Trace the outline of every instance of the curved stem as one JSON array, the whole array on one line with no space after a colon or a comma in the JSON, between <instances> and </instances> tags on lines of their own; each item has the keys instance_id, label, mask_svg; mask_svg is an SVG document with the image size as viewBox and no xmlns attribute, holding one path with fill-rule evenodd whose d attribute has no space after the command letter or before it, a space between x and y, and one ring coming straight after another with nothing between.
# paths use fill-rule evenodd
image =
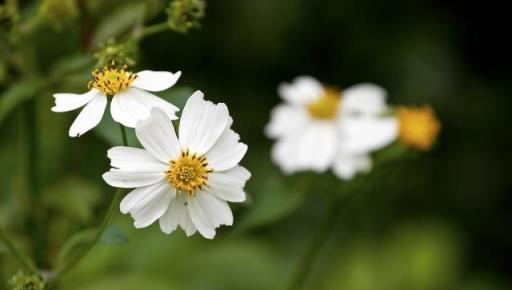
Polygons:
<instances>
[{"instance_id":1,"label":"curved stem","mask_svg":"<svg viewBox=\"0 0 512 290\"><path fill-rule=\"evenodd\" d=\"M167 22L164 22L156 24L150 26L144 27L137 31L135 33L134 37L138 40L151 35L156 34L163 31L169 30L169 27Z\"/></svg>"},{"instance_id":2,"label":"curved stem","mask_svg":"<svg viewBox=\"0 0 512 290\"><path fill-rule=\"evenodd\" d=\"M24 270L32 274L38 274L37 270L21 253L17 251L13 244L7 236L3 231L4 230L0 229L0 239L12 255L17 259L19 263L23 266Z\"/></svg>"},{"instance_id":3,"label":"curved stem","mask_svg":"<svg viewBox=\"0 0 512 290\"><path fill-rule=\"evenodd\" d=\"M116 211L118 207L119 200L123 192L123 190L119 188L116 192L110 204L107 212L94 237L84 249L69 262L63 266L57 269L55 274L51 282L55 282L55 281L75 267L94 247L98 243L100 239L107 227L112 217ZM120 125L123 143L124 147L128 145L126 131L124 127Z\"/></svg>"},{"instance_id":4,"label":"curved stem","mask_svg":"<svg viewBox=\"0 0 512 290\"><path fill-rule=\"evenodd\" d=\"M335 225L337 220L337 215L342 204L341 200L332 200L332 203L326 213L311 241L303 254L288 286L287 290L298 290L304 288L304 285L317 259L318 254L320 253L322 247L329 236Z\"/></svg>"}]
</instances>

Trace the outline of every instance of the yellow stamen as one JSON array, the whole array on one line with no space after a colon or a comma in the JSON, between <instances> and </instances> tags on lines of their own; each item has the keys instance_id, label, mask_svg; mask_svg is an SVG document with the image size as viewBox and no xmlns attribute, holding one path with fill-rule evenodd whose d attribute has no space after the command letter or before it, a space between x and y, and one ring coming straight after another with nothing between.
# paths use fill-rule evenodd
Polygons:
<instances>
[{"instance_id":1,"label":"yellow stamen","mask_svg":"<svg viewBox=\"0 0 512 290\"><path fill-rule=\"evenodd\" d=\"M326 120L330 120L334 119L337 115L340 101L341 97L341 93L335 89L329 88L325 88L323 96L322 96L317 100L308 104L307 107L309 113L311 117L315 119Z\"/></svg>"},{"instance_id":2,"label":"yellow stamen","mask_svg":"<svg viewBox=\"0 0 512 290\"><path fill-rule=\"evenodd\" d=\"M427 150L431 148L436 139L441 127L441 125L435 114L433 108L429 105L425 105L420 107L399 107L397 110L397 115L399 122L399 138L402 143L408 146L416 148L420 150Z\"/></svg>"},{"instance_id":3,"label":"yellow stamen","mask_svg":"<svg viewBox=\"0 0 512 290\"><path fill-rule=\"evenodd\" d=\"M208 167L207 158L203 155L193 154L186 150L187 151L182 151L179 157L169 162L169 168L165 173L167 181L179 191L186 192L191 197L195 195L196 190L204 190L207 185L208 173L213 172Z\"/></svg>"},{"instance_id":4,"label":"yellow stamen","mask_svg":"<svg viewBox=\"0 0 512 290\"><path fill-rule=\"evenodd\" d=\"M137 75L127 70L126 64L122 69L115 68L115 64L112 63L111 67L105 67L101 70L95 69L92 73L94 80L89 82L88 86L90 90L93 88L97 89L107 96L112 96L128 88L137 77Z\"/></svg>"}]
</instances>

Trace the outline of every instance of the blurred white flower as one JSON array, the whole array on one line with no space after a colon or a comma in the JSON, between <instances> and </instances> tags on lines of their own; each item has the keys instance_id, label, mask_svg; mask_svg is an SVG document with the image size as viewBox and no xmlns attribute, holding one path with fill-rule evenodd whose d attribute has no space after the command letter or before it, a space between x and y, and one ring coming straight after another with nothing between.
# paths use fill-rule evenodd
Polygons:
<instances>
[{"instance_id":1,"label":"blurred white flower","mask_svg":"<svg viewBox=\"0 0 512 290\"><path fill-rule=\"evenodd\" d=\"M189 99L184 108L180 122L178 138L168 115L158 109L152 109L150 118L137 122L136 135L144 149L125 147L114 147L108 151L108 156L111 160L112 169L102 176L109 185L122 188L136 188L122 200L120 208L123 213L130 213L134 220L134 226L138 228L146 227L159 219L160 227L163 232L168 234L174 231L178 225L190 236L197 231L206 238L210 239L215 236L215 229L221 225L233 225L233 215L227 202L243 202L246 198L243 188L250 177L250 172L238 164L247 151L247 146L239 141L239 135L231 129L232 120L225 104L221 103L216 105L203 99L203 94L197 90Z\"/></svg>"},{"instance_id":2,"label":"blurred white flower","mask_svg":"<svg viewBox=\"0 0 512 290\"><path fill-rule=\"evenodd\" d=\"M389 109L385 103L386 93L384 89L374 84L361 84L353 86L341 92L325 86L312 77L302 76L295 79L293 83L280 85L278 91L285 102L274 108L271 114L271 120L266 129L267 136L276 140L272 153L272 157L285 173L290 174L298 171L311 170L322 173L331 167L337 176L343 179L350 179L358 172L367 171L371 168L372 162L369 153L385 146L392 142L397 136L397 122L395 117L382 115Z\"/></svg>"},{"instance_id":3,"label":"blurred white flower","mask_svg":"<svg viewBox=\"0 0 512 290\"><path fill-rule=\"evenodd\" d=\"M124 126L134 128L138 120L149 118L151 108L156 107L162 109L171 119L176 119L175 113L180 109L147 91L156 92L166 90L175 84L181 75L180 71L174 74L170 72L145 70L135 74L122 68L106 67L102 70L93 71L94 80L89 83L89 92L82 94L59 93L52 95L55 99L55 105L51 110L55 112L66 112L85 106L73 123L69 130L69 137L75 137L80 136L96 126L101 120L107 105L107 97L113 97L110 109L113 119Z\"/></svg>"}]
</instances>

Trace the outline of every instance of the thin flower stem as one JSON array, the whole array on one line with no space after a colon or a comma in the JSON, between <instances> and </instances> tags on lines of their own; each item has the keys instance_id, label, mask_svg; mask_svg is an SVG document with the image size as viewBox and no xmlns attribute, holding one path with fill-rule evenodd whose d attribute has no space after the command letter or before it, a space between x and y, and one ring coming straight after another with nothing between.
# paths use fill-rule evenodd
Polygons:
<instances>
[{"instance_id":1,"label":"thin flower stem","mask_svg":"<svg viewBox=\"0 0 512 290\"><path fill-rule=\"evenodd\" d=\"M140 40L141 39L148 36L164 31L169 30L169 27L167 22L164 22L160 23L145 27L141 28L141 30L137 32L135 38Z\"/></svg>"},{"instance_id":2,"label":"thin flower stem","mask_svg":"<svg viewBox=\"0 0 512 290\"><path fill-rule=\"evenodd\" d=\"M38 274L37 270L21 253L17 251L13 244L1 228L0 229L0 240L14 257L15 257L22 266L24 270L32 274Z\"/></svg>"},{"instance_id":3,"label":"thin flower stem","mask_svg":"<svg viewBox=\"0 0 512 290\"><path fill-rule=\"evenodd\" d=\"M51 280L52 284L53 283L76 266L94 247L100 240L100 239L107 227L112 217L117 210L119 201L123 191L120 187L116 192L109 206L109 208L106 214L95 235L89 244L73 259L65 265L57 269L55 274ZM124 127L120 124L121 133L124 146L128 146L126 131Z\"/></svg>"},{"instance_id":4,"label":"thin flower stem","mask_svg":"<svg viewBox=\"0 0 512 290\"><path fill-rule=\"evenodd\" d=\"M27 176L28 206L28 215L26 227L27 227L27 231L31 236L32 252L36 265L41 266L43 263L44 238L41 226L41 214L40 207L39 184L38 172L39 168L39 160L37 144L38 144L37 123L37 115L36 117L37 105L35 102L29 102L24 109L24 113L26 131L27 157Z\"/></svg>"},{"instance_id":5,"label":"thin flower stem","mask_svg":"<svg viewBox=\"0 0 512 290\"><path fill-rule=\"evenodd\" d=\"M316 232L301 258L297 267L288 286L287 290L299 290L304 288L304 285L307 280L312 269L322 248L333 229L336 224L338 213L342 204L341 199L333 200Z\"/></svg>"}]
</instances>

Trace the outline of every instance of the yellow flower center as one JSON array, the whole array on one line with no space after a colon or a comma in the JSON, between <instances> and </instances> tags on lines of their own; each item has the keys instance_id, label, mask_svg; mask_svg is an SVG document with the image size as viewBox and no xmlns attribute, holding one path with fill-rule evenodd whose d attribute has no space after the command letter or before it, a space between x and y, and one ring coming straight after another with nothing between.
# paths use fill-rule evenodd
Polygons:
<instances>
[{"instance_id":1,"label":"yellow flower center","mask_svg":"<svg viewBox=\"0 0 512 290\"><path fill-rule=\"evenodd\" d=\"M441 127L441 125L435 114L433 109L429 104L421 107L399 107L397 110L397 115L399 122L399 139L403 144L422 150L427 150L431 148L436 139Z\"/></svg>"},{"instance_id":2,"label":"yellow flower center","mask_svg":"<svg viewBox=\"0 0 512 290\"><path fill-rule=\"evenodd\" d=\"M326 120L330 120L334 119L337 115L340 101L341 97L341 93L334 89L328 88L324 88L324 94L320 98L308 104L307 108L310 115L313 119Z\"/></svg>"},{"instance_id":3,"label":"yellow flower center","mask_svg":"<svg viewBox=\"0 0 512 290\"><path fill-rule=\"evenodd\" d=\"M192 154L187 150L181 152L180 156L176 159L169 162L169 168L165 173L168 183L175 187L178 191L187 192L189 196L194 196L196 190L203 190L207 185L208 173L213 172L208 167L207 159L204 155Z\"/></svg>"},{"instance_id":4,"label":"yellow flower center","mask_svg":"<svg viewBox=\"0 0 512 290\"><path fill-rule=\"evenodd\" d=\"M88 86L90 90L93 88L97 89L107 96L112 96L128 88L137 77L137 75L127 70L127 65L120 69L114 67L113 63L111 67L105 67L101 70L95 69L92 73L94 80L89 82Z\"/></svg>"}]
</instances>

